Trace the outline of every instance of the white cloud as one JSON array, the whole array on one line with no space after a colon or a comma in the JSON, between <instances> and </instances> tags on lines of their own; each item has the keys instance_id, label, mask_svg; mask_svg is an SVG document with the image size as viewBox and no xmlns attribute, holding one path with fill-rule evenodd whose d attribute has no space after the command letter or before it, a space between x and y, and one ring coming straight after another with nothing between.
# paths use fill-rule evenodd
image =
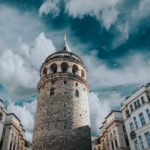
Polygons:
<instances>
[{"instance_id":1,"label":"white cloud","mask_svg":"<svg viewBox=\"0 0 150 150\"><path fill-rule=\"evenodd\" d=\"M124 58L119 61L118 62L121 67L115 68L112 69L105 65L105 63L100 60L97 59L95 53L91 53L89 56L85 56L83 57L88 68L89 77L89 81L91 86L91 88L100 88L118 86L122 85L135 84L142 84L148 82L149 82L150 71L149 64L150 66L150 61L148 58L149 55L150 57L150 53L140 54L135 54Z\"/></svg>"},{"instance_id":2,"label":"white cloud","mask_svg":"<svg viewBox=\"0 0 150 150\"><path fill-rule=\"evenodd\" d=\"M111 25L115 23L118 16L117 5L119 4L119 0L107 0L107 4L105 0L94 0L96 1L90 0L64 0L65 8L65 10L69 15L70 16L74 18L82 18L87 15L93 16L94 17L100 22L102 22L102 25L107 29L108 29L112 26ZM54 18L55 17L58 16L61 10L60 6L61 8L62 1L58 0L46 0L41 6L39 10L40 17L43 14L52 14Z\"/></svg>"},{"instance_id":3,"label":"white cloud","mask_svg":"<svg viewBox=\"0 0 150 150\"><path fill-rule=\"evenodd\" d=\"M130 36L133 33L138 30L139 25L143 24L144 22L142 20L147 18L148 19L149 19L150 13L150 1L148 0L143 0L138 3L136 3L134 8L133 6L132 10L129 6L129 8L125 8L126 12L127 12L126 15L122 14L121 8L120 7L120 11L118 8L119 13L122 18L116 22L116 27L119 33L117 35L113 43L113 47L115 48L126 42L126 41ZM128 1L128 6L130 2L131 1ZM121 4L123 5L122 7L124 7L124 3ZM123 19L123 23L122 21Z\"/></svg>"},{"instance_id":4,"label":"white cloud","mask_svg":"<svg viewBox=\"0 0 150 150\"><path fill-rule=\"evenodd\" d=\"M3 45L3 49L6 48L12 49L16 49L19 51L16 43L19 42L16 40L20 37L22 37L25 41L29 43L39 34L43 31L45 31L45 29L42 22L36 17L32 15L33 14L27 12L23 12L11 7L3 5L0 5L0 41L2 40ZM2 51L2 48L0 44L0 51Z\"/></svg>"},{"instance_id":5,"label":"white cloud","mask_svg":"<svg viewBox=\"0 0 150 150\"><path fill-rule=\"evenodd\" d=\"M106 1L104 0L94 0L96 1L90 0L71 0L66 3L66 10L69 14L69 15L74 17L74 18L78 17L81 18L87 15L94 16L98 21L102 22L103 26L107 29L109 29L113 23L114 24L116 22L118 15L118 13L117 8L116 8L119 3L119 1L117 0L108 0L106 4Z\"/></svg>"},{"instance_id":6,"label":"white cloud","mask_svg":"<svg viewBox=\"0 0 150 150\"><path fill-rule=\"evenodd\" d=\"M113 48L115 48L124 43L129 38L132 33L136 31L138 27L141 23L141 20L150 16L150 8L149 10L150 5L150 1L148 0L143 0L134 4L134 6L131 6L129 0L125 1L113 0L107 0L107 2L104 0L64 0L62 4L62 0L55 0L57 1L51 0L46 0L42 5L40 8L39 13L40 15L44 14L48 15L47 14L51 13L54 17L58 16L61 10L62 5L64 2L65 12L70 16L74 18L78 18L82 19L86 16L91 16L97 19L102 26L107 30L111 29L112 24L116 32L114 32L114 39L112 44Z\"/></svg>"},{"instance_id":7,"label":"white cloud","mask_svg":"<svg viewBox=\"0 0 150 150\"><path fill-rule=\"evenodd\" d=\"M32 62L32 64L38 68L39 68L42 63L46 58L47 57L51 54L55 52L55 46L54 46L52 41L51 40L46 38L44 33L40 33L38 37L35 40L35 42L33 48L31 50L31 58L30 58Z\"/></svg>"},{"instance_id":8,"label":"white cloud","mask_svg":"<svg viewBox=\"0 0 150 150\"><path fill-rule=\"evenodd\" d=\"M0 5L0 27L1 25L0 32L0 68L1 72L0 77L0 82L4 87L6 91L8 97L14 100L24 96L28 96L36 92L36 88L37 82L39 78L39 70L40 66L47 56L54 52L55 52L55 48L51 40L46 37L44 33L39 31L44 31L44 28L42 24L36 17L32 17L32 14L22 13L17 10L4 5Z\"/></svg>"},{"instance_id":9,"label":"white cloud","mask_svg":"<svg viewBox=\"0 0 150 150\"><path fill-rule=\"evenodd\" d=\"M25 134L26 139L30 142L32 143L32 141L33 133L31 132L26 131Z\"/></svg>"},{"instance_id":10,"label":"white cloud","mask_svg":"<svg viewBox=\"0 0 150 150\"><path fill-rule=\"evenodd\" d=\"M44 33L43 32L39 34L31 45L27 45L29 44L23 42L22 39L19 39L19 46L20 50L19 52L21 56L22 54L22 57L26 57L27 60L30 61L30 62L35 68L39 70L39 69L41 65L44 61L50 54L54 53L56 49L52 41L46 37Z\"/></svg>"},{"instance_id":11,"label":"white cloud","mask_svg":"<svg viewBox=\"0 0 150 150\"><path fill-rule=\"evenodd\" d=\"M148 0L143 0L141 1L140 1L139 5L132 11L131 16L133 19L134 20L136 20L136 22L141 20L142 19L150 16L150 8L149 10L150 6L150 1Z\"/></svg>"},{"instance_id":12,"label":"white cloud","mask_svg":"<svg viewBox=\"0 0 150 150\"><path fill-rule=\"evenodd\" d=\"M92 131L97 132L95 133L99 133L99 128L101 125L101 124L104 120L105 116L109 113L110 109L110 105L109 102L105 101L99 99L98 95L95 93L89 93L89 99L90 113L91 125Z\"/></svg>"},{"instance_id":13,"label":"white cloud","mask_svg":"<svg viewBox=\"0 0 150 150\"><path fill-rule=\"evenodd\" d=\"M17 52L16 50L7 49L3 50L3 51L0 57L0 68L1 72L3 72L0 76L0 81L1 83L5 88L8 92L9 96L13 96L13 98L17 98L17 96L22 95L23 95L23 90L25 94L26 93L25 91L29 92L29 90L36 89L36 87L39 77L39 70L40 66L47 56L54 52L55 52L55 48L51 40L46 38L43 32L35 39L35 41L31 46L25 43L19 41L20 51Z\"/></svg>"},{"instance_id":14,"label":"white cloud","mask_svg":"<svg viewBox=\"0 0 150 150\"><path fill-rule=\"evenodd\" d=\"M54 15L52 16L55 17L59 15L60 11L60 9L58 5L59 4L59 0L46 0L41 6L39 10L39 14L41 17L44 13L46 15L50 13L50 14Z\"/></svg>"},{"instance_id":15,"label":"white cloud","mask_svg":"<svg viewBox=\"0 0 150 150\"><path fill-rule=\"evenodd\" d=\"M5 50L0 57L0 69L2 73L0 75L0 81L1 83L5 88L10 95L15 95L15 91L19 90L19 88L26 88L30 89L34 88L37 82L37 78L34 78L38 76L38 72L36 70L32 70L28 64L25 64L25 62L22 57L17 54L16 54L11 50Z\"/></svg>"}]
</instances>

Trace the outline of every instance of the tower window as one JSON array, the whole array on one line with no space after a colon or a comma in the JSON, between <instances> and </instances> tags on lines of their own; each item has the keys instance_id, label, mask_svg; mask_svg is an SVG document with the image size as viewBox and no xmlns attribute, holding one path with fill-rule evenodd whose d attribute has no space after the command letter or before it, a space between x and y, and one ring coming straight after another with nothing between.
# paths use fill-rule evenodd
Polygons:
<instances>
[{"instance_id":1,"label":"tower window","mask_svg":"<svg viewBox=\"0 0 150 150\"><path fill-rule=\"evenodd\" d=\"M64 81L64 84L67 84L67 81Z\"/></svg>"},{"instance_id":2,"label":"tower window","mask_svg":"<svg viewBox=\"0 0 150 150\"><path fill-rule=\"evenodd\" d=\"M84 70L81 70L81 77L85 77L85 75Z\"/></svg>"},{"instance_id":3,"label":"tower window","mask_svg":"<svg viewBox=\"0 0 150 150\"><path fill-rule=\"evenodd\" d=\"M79 97L79 91L77 89L75 92L75 96L78 97Z\"/></svg>"},{"instance_id":4,"label":"tower window","mask_svg":"<svg viewBox=\"0 0 150 150\"><path fill-rule=\"evenodd\" d=\"M53 73L57 73L57 65L58 64L54 63L50 66L50 68Z\"/></svg>"},{"instance_id":5,"label":"tower window","mask_svg":"<svg viewBox=\"0 0 150 150\"><path fill-rule=\"evenodd\" d=\"M46 77L47 74L47 68L44 68L43 73Z\"/></svg>"},{"instance_id":6,"label":"tower window","mask_svg":"<svg viewBox=\"0 0 150 150\"><path fill-rule=\"evenodd\" d=\"M50 95L54 95L55 93L55 88L51 88L50 91Z\"/></svg>"},{"instance_id":7,"label":"tower window","mask_svg":"<svg viewBox=\"0 0 150 150\"><path fill-rule=\"evenodd\" d=\"M0 122L2 120L3 116L2 112L1 114L0 112Z\"/></svg>"},{"instance_id":8,"label":"tower window","mask_svg":"<svg viewBox=\"0 0 150 150\"><path fill-rule=\"evenodd\" d=\"M78 85L78 83L76 83L76 88Z\"/></svg>"},{"instance_id":9,"label":"tower window","mask_svg":"<svg viewBox=\"0 0 150 150\"><path fill-rule=\"evenodd\" d=\"M68 63L64 62L61 64L62 73L63 72L67 72L69 66Z\"/></svg>"},{"instance_id":10,"label":"tower window","mask_svg":"<svg viewBox=\"0 0 150 150\"><path fill-rule=\"evenodd\" d=\"M77 65L73 65L72 70L73 73L76 74L77 74L77 73L79 69Z\"/></svg>"},{"instance_id":11,"label":"tower window","mask_svg":"<svg viewBox=\"0 0 150 150\"><path fill-rule=\"evenodd\" d=\"M51 85L54 85L55 81L50 82L53 84Z\"/></svg>"}]
</instances>

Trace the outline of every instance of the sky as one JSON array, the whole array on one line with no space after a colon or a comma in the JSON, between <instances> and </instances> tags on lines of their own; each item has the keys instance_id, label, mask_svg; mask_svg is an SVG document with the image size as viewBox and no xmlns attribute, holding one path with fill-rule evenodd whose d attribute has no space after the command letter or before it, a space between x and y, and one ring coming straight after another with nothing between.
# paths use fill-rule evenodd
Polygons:
<instances>
[{"instance_id":1,"label":"sky","mask_svg":"<svg viewBox=\"0 0 150 150\"><path fill-rule=\"evenodd\" d=\"M12 0L0 0L0 97L7 106L8 111L16 113L20 119L26 131L26 136L28 140L32 140L32 134L33 130L37 99L37 83L39 80L39 70L40 66L49 55L57 51L62 47L64 34L67 34L67 39L72 51L80 56L85 63L88 69L88 81L90 89L89 94L89 101L92 133L93 137L99 135L99 128L105 117L112 109L117 109L127 96L131 95L135 91L144 84L150 82L150 36L150 0L107 0L107 2L104 0Z\"/></svg>"}]
</instances>

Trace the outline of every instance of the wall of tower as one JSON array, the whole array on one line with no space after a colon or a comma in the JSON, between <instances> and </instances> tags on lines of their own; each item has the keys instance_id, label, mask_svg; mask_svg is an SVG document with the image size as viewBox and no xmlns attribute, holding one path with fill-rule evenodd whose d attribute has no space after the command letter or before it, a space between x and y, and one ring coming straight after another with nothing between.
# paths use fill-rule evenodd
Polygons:
<instances>
[{"instance_id":1,"label":"wall of tower","mask_svg":"<svg viewBox=\"0 0 150 150\"><path fill-rule=\"evenodd\" d=\"M39 93L38 104L37 109L35 126L34 130L33 145L33 150L87 150L91 150L91 142L90 125L88 105L88 95L87 97L88 90L88 86L86 80L86 71L84 67L74 59L68 60L60 58L54 58L56 59L51 59L42 65L40 76L42 77L38 85ZM64 62L68 63L68 67L66 72L62 72L62 67L61 67ZM57 64L57 70L54 74L52 67L51 67L54 63ZM73 75L72 69L75 64L79 68ZM80 72L84 70L84 75ZM44 70L46 67L46 73Z\"/></svg>"}]
</instances>

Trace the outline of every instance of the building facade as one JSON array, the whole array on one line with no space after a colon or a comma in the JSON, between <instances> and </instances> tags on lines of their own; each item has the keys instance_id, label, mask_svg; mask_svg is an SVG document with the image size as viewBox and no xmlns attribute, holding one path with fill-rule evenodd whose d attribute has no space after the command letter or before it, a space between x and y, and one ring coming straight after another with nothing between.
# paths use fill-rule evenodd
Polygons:
<instances>
[{"instance_id":1,"label":"building facade","mask_svg":"<svg viewBox=\"0 0 150 150\"><path fill-rule=\"evenodd\" d=\"M31 148L31 143L30 146L26 140L25 141L24 132L25 132L21 123L21 122L16 115L12 113L10 114L9 115L4 105L2 99L0 102L0 133L1 133L0 140L0 150L30 150Z\"/></svg>"},{"instance_id":2,"label":"building facade","mask_svg":"<svg viewBox=\"0 0 150 150\"><path fill-rule=\"evenodd\" d=\"M148 83L148 84L142 87L133 94L132 96L128 97L127 98L123 103L122 108L122 112L126 128L128 136L130 142L130 146L132 150L150 150L150 83Z\"/></svg>"},{"instance_id":3,"label":"building facade","mask_svg":"<svg viewBox=\"0 0 150 150\"><path fill-rule=\"evenodd\" d=\"M2 141L2 136L4 128L6 118L7 112L6 108L4 106L3 100L0 99L0 141ZM1 146L2 142L1 144L0 142L0 148Z\"/></svg>"},{"instance_id":4,"label":"building facade","mask_svg":"<svg viewBox=\"0 0 150 150\"><path fill-rule=\"evenodd\" d=\"M70 51L70 49L65 41L64 48L60 51L48 56L44 63L42 65L40 71L40 80L38 84L38 89L39 93L37 109L36 114L35 124L33 138L33 150L49 150L47 149L56 150L91 150L91 142L90 123L88 105L88 91L87 74L87 70L85 65L80 57Z\"/></svg>"},{"instance_id":5,"label":"building facade","mask_svg":"<svg viewBox=\"0 0 150 150\"><path fill-rule=\"evenodd\" d=\"M100 128L100 137L98 138L93 146L93 150L130 150L127 135L125 128L121 111L118 111L114 110L106 117L104 123L103 121L103 125Z\"/></svg>"}]
</instances>

